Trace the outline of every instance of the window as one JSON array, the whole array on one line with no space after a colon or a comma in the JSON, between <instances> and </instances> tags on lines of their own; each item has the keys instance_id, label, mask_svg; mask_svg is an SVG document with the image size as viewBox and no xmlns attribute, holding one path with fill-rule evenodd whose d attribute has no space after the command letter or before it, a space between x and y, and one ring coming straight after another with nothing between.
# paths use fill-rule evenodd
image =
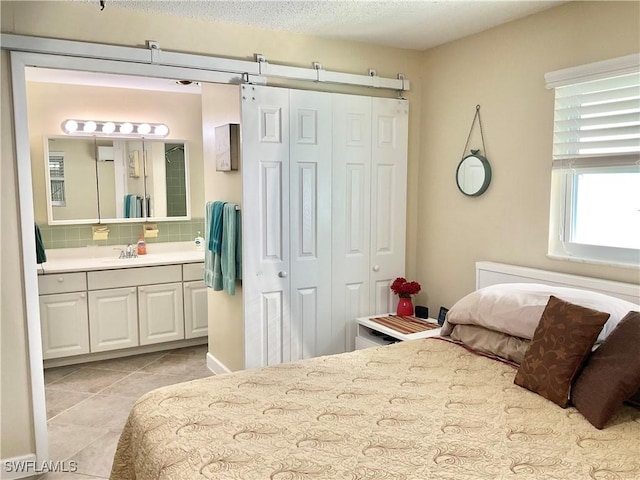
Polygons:
<instances>
[{"instance_id":1,"label":"window","mask_svg":"<svg viewBox=\"0 0 640 480\"><path fill-rule=\"evenodd\" d=\"M49 157L49 174L51 198L51 202L52 206L66 206L65 191L64 168L64 152L50 152Z\"/></svg>"},{"instance_id":2,"label":"window","mask_svg":"<svg viewBox=\"0 0 640 480\"><path fill-rule=\"evenodd\" d=\"M618 59L547 74L547 86L555 88L554 130L551 211L549 252L550 256L600 262L640 265L640 54Z\"/></svg>"}]
</instances>

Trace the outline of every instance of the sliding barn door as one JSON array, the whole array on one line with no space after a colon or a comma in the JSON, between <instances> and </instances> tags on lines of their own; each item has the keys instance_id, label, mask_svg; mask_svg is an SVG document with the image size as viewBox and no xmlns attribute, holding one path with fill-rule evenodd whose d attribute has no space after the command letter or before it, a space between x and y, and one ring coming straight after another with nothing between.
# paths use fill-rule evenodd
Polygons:
<instances>
[{"instance_id":1,"label":"sliding barn door","mask_svg":"<svg viewBox=\"0 0 640 480\"><path fill-rule=\"evenodd\" d=\"M372 101L371 97L333 94L333 166L334 174L332 179L333 201L332 269L333 283L332 310L333 352L340 352L353 349L351 326L355 318L370 314L370 295L369 288L370 266L370 233L371 211L370 191L371 173L371 111Z\"/></svg>"},{"instance_id":2,"label":"sliding barn door","mask_svg":"<svg viewBox=\"0 0 640 480\"><path fill-rule=\"evenodd\" d=\"M290 360L314 357L331 353L331 233L331 204L332 160L331 155L332 133L331 94L319 92L290 90L290 194L289 198L290 222L291 346Z\"/></svg>"},{"instance_id":3,"label":"sliding barn door","mask_svg":"<svg viewBox=\"0 0 640 480\"><path fill-rule=\"evenodd\" d=\"M389 289L390 285L397 276L405 276L407 175L408 111L408 101L396 99L372 98L372 111L371 223L370 256L371 273L370 300L371 315L395 311L397 300Z\"/></svg>"},{"instance_id":4,"label":"sliding barn door","mask_svg":"<svg viewBox=\"0 0 640 480\"><path fill-rule=\"evenodd\" d=\"M354 335L351 327L356 317L394 311L396 300L388 289L394 278L404 274L405 262L407 123L409 106L406 101L245 85L242 89L243 269L245 368L251 368L351 350Z\"/></svg>"},{"instance_id":5,"label":"sliding barn door","mask_svg":"<svg viewBox=\"0 0 640 480\"><path fill-rule=\"evenodd\" d=\"M289 264L289 90L249 85L243 85L241 89L241 114L243 195L243 276L245 355L245 369L280 363L291 360L290 341L291 328Z\"/></svg>"}]
</instances>

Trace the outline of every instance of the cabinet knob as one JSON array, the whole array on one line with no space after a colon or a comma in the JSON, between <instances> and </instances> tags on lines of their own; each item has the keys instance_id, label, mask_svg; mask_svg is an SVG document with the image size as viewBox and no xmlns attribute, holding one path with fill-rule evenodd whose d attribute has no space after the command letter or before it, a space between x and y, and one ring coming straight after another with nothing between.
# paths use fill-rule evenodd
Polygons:
<instances>
[{"instance_id":1,"label":"cabinet knob","mask_svg":"<svg viewBox=\"0 0 640 480\"><path fill-rule=\"evenodd\" d=\"M190 284L188 283L184 283L184 288L188 288L186 289L190 288Z\"/></svg>"},{"instance_id":2,"label":"cabinet knob","mask_svg":"<svg viewBox=\"0 0 640 480\"><path fill-rule=\"evenodd\" d=\"M60 284L61 283L64 281L64 277L61 276L57 278L57 280Z\"/></svg>"},{"instance_id":3,"label":"cabinet knob","mask_svg":"<svg viewBox=\"0 0 640 480\"><path fill-rule=\"evenodd\" d=\"M145 290L144 287L139 287L140 292L141 291L144 291Z\"/></svg>"},{"instance_id":4,"label":"cabinet knob","mask_svg":"<svg viewBox=\"0 0 640 480\"><path fill-rule=\"evenodd\" d=\"M86 294L85 293L81 293L80 296L80 298L85 298L86 296Z\"/></svg>"},{"instance_id":5,"label":"cabinet knob","mask_svg":"<svg viewBox=\"0 0 640 480\"><path fill-rule=\"evenodd\" d=\"M286 278L288 274L287 273L286 271L281 271L278 273L278 277L282 278Z\"/></svg>"},{"instance_id":6,"label":"cabinet knob","mask_svg":"<svg viewBox=\"0 0 640 480\"><path fill-rule=\"evenodd\" d=\"M374 267L373 265L373 271L376 272L380 271L380 267L379 265L375 265Z\"/></svg>"},{"instance_id":7,"label":"cabinet knob","mask_svg":"<svg viewBox=\"0 0 640 480\"><path fill-rule=\"evenodd\" d=\"M137 292L136 291L135 287L133 288L131 288L130 292L133 293ZM140 288L141 292L143 289L144 288Z\"/></svg>"}]
</instances>

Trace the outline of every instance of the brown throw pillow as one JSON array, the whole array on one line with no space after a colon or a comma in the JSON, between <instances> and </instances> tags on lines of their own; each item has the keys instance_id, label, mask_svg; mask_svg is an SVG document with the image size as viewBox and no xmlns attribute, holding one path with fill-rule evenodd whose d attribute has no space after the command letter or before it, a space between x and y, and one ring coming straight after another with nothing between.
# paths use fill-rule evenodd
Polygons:
<instances>
[{"instance_id":1,"label":"brown throw pillow","mask_svg":"<svg viewBox=\"0 0 640 480\"><path fill-rule=\"evenodd\" d=\"M602 429L605 425L622 407L624 401L630 399L640 387L640 312L629 312L621 321L596 351L591 354L584 368L573 385L571 397L572 402L588 421L598 429Z\"/></svg>"},{"instance_id":2,"label":"brown throw pillow","mask_svg":"<svg viewBox=\"0 0 640 480\"><path fill-rule=\"evenodd\" d=\"M627 401L628 404L636 408L640 409L640 387L633 396L629 399Z\"/></svg>"},{"instance_id":3,"label":"brown throw pillow","mask_svg":"<svg viewBox=\"0 0 640 480\"><path fill-rule=\"evenodd\" d=\"M566 302L551 295L515 378L514 383L537 393L564 408L568 405L572 381L595 342L610 314Z\"/></svg>"}]
</instances>

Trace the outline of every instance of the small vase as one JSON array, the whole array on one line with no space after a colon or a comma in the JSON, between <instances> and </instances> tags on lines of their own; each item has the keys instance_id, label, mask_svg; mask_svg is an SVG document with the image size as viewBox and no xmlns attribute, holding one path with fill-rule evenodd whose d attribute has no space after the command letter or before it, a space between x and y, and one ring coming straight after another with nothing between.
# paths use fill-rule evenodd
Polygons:
<instances>
[{"instance_id":1,"label":"small vase","mask_svg":"<svg viewBox=\"0 0 640 480\"><path fill-rule=\"evenodd\" d=\"M412 316L414 313L414 308L412 302L411 297L400 297L398 302L397 311L397 316Z\"/></svg>"}]
</instances>

